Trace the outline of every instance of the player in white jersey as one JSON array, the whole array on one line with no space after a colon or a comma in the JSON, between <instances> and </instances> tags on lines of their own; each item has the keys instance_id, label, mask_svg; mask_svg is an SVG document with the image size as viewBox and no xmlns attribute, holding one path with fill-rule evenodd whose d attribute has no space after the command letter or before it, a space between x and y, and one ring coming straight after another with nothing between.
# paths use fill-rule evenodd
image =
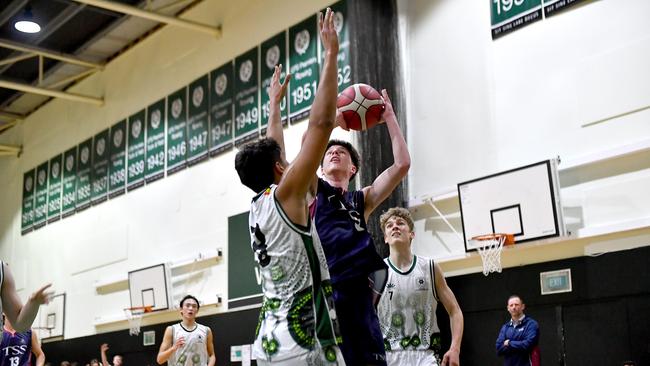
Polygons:
<instances>
[{"instance_id":1,"label":"player in white jersey","mask_svg":"<svg viewBox=\"0 0 650 366\"><path fill-rule=\"evenodd\" d=\"M463 328L463 315L453 293L449 287L439 266L432 260L414 255L411 250L411 243L415 235L413 231L414 225L409 210L395 206L380 216L380 223L384 236L384 241L389 245L390 255L385 260L389 267L388 279L378 306L378 314L381 328L384 338L388 365L445 365L455 366L459 365L459 357ZM450 317L452 340L450 348L444 355L441 362L439 357L441 348L439 330L436 317L437 302L442 302Z\"/></svg>"},{"instance_id":2,"label":"player in white jersey","mask_svg":"<svg viewBox=\"0 0 650 366\"><path fill-rule=\"evenodd\" d=\"M200 324L196 323L195 319L200 307L197 299L190 295L186 295L180 302L182 321L166 328L157 358L157 362L160 364L167 362L169 366L204 366L202 365L214 366L216 362L214 351L213 336L210 328Z\"/></svg>"},{"instance_id":3,"label":"player in white jersey","mask_svg":"<svg viewBox=\"0 0 650 366\"><path fill-rule=\"evenodd\" d=\"M321 73L321 79L311 108L308 126L303 138L301 149L294 161L289 165L285 156L283 130L280 114L280 104L286 93L287 81L280 85L281 67L276 66L269 91L270 100L267 138L245 146L236 156L235 167L242 183L258 194L252 200L249 219L252 250L261 272L264 301L260 314L253 350L258 365L344 365L338 345L340 341L326 262L314 225L310 217L307 203L310 184L314 179L331 133L336 124L337 68L338 42L331 9L327 9L325 16L319 13L319 30L324 52L324 63Z\"/></svg>"},{"instance_id":4,"label":"player in white jersey","mask_svg":"<svg viewBox=\"0 0 650 366\"><path fill-rule=\"evenodd\" d=\"M48 290L51 284L45 285L31 295L28 300L24 305L16 292L14 279L8 265L0 260L0 313L4 313L9 320L13 325L14 329L20 332L29 330L37 314L40 305L48 303L54 293Z\"/></svg>"}]
</instances>

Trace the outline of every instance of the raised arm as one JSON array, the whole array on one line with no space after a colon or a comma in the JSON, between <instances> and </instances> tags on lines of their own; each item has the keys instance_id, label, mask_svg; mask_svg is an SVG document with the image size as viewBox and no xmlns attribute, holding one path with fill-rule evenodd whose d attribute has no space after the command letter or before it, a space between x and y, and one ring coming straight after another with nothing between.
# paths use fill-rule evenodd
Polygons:
<instances>
[{"instance_id":1,"label":"raised arm","mask_svg":"<svg viewBox=\"0 0 650 366\"><path fill-rule=\"evenodd\" d=\"M391 139L391 143L393 154L393 164L381 173L370 186L363 188L365 203L365 208L364 215L367 222L370 215L393 191L407 174L411 163L407 145L402 133L391 103L387 90L383 89L382 94L386 107L383 116L386 125Z\"/></svg>"},{"instance_id":2,"label":"raised arm","mask_svg":"<svg viewBox=\"0 0 650 366\"><path fill-rule=\"evenodd\" d=\"M339 46L336 32L333 21L333 12L328 8L325 15L319 14L319 25L320 35L325 52L324 63L321 73L320 83L311 108L308 125L299 154L290 166L284 173L276 192L276 196L282 204L284 209L291 220L297 223L306 224L307 220L305 209L306 202L305 197L311 182L326 148L331 132L335 126L336 101L337 93L337 58Z\"/></svg>"},{"instance_id":3,"label":"raised arm","mask_svg":"<svg viewBox=\"0 0 650 366\"><path fill-rule=\"evenodd\" d=\"M108 361L107 355L106 353L109 348L108 344L106 343L105 343L100 346L100 352L102 364L102 366L110 366L110 365Z\"/></svg>"},{"instance_id":4,"label":"raised arm","mask_svg":"<svg viewBox=\"0 0 650 366\"><path fill-rule=\"evenodd\" d=\"M53 293L47 290L52 284L45 285L31 295L26 303L23 305L16 291L13 276L7 264L2 261L3 279L1 292L3 311L13 326L16 331L21 332L28 330L31 326L37 314L40 305L48 303Z\"/></svg>"},{"instance_id":5,"label":"raised arm","mask_svg":"<svg viewBox=\"0 0 650 366\"><path fill-rule=\"evenodd\" d=\"M35 366L44 366L46 358L44 353L41 347L36 334L33 330L32 332L31 341L31 346L32 352L36 357L36 361Z\"/></svg>"},{"instance_id":6,"label":"raised arm","mask_svg":"<svg viewBox=\"0 0 650 366\"><path fill-rule=\"evenodd\" d=\"M459 366L459 357L464 325L464 318L459 305L453 293L446 282L444 275L438 264L434 263L436 291L441 302L449 315L452 341L451 342L450 349L444 354L441 366Z\"/></svg>"},{"instance_id":7,"label":"raised arm","mask_svg":"<svg viewBox=\"0 0 650 366\"><path fill-rule=\"evenodd\" d=\"M285 146L284 141L283 128L281 120L281 103L286 94L288 84L291 78L291 74L286 75L284 83L280 83L280 78L282 71L282 64L276 65L274 71L268 91L269 99L269 120L267 128L266 136L275 140L280 145L281 149L282 160L286 160Z\"/></svg>"}]
</instances>

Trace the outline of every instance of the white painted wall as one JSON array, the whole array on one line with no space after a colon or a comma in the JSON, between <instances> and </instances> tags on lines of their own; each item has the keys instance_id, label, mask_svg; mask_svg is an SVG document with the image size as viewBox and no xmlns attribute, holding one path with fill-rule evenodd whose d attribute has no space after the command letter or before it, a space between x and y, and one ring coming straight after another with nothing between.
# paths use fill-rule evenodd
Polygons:
<instances>
[{"instance_id":1,"label":"white painted wall","mask_svg":"<svg viewBox=\"0 0 650 366\"><path fill-rule=\"evenodd\" d=\"M606 0L589 2L558 15L535 23L496 40L491 39L489 2L470 0L399 0L399 9L406 89L409 149L412 155L409 185L412 206L417 218L417 237L413 247L420 253L449 261L460 261L456 269L475 272L480 264L474 256L466 257L462 242L429 206L417 206L421 199L454 191L457 183L559 156L565 161L578 160L633 143L647 146L650 139L650 59L650 2L643 0L614 1ZM577 169L560 174L564 184L561 197L571 209L567 214L574 229L584 233L619 231L629 227L647 227L650 216L648 188L650 184L650 160L636 163L638 167L622 174L616 172L625 161L611 160L598 165L597 169L611 174L593 174L594 167ZM462 235L458 205L456 197L435 203ZM550 259L532 251L518 253L514 265ZM557 258L572 256L579 252L562 251L567 244L554 248ZM604 246L607 251L628 247L614 241ZM579 256L589 252L583 242Z\"/></svg>"},{"instance_id":2,"label":"white painted wall","mask_svg":"<svg viewBox=\"0 0 650 366\"><path fill-rule=\"evenodd\" d=\"M221 247L227 257L227 217L247 210L253 193L241 185L234 169L235 150L225 154L21 237L21 190L23 173L189 83L277 33L313 14L333 1L297 1L270 2L252 1L205 1L187 13L186 18L209 24L223 24L223 37L219 39L183 29L167 26L108 64L105 70L83 81L71 91L105 97L105 106L100 108L56 99L33 114L25 121L2 136L2 143L23 144L24 152L20 158L0 158L0 258L10 263L23 300L40 284L52 281L56 292L67 292L65 338L80 337L102 331L127 327L125 322L93 326L97 319L124 319L122 308L130 306L127 290L97 294L94 283L126 276L128 271L165 262L176 262ZM227 262L223 261L200 271L194 279L177 287L174 293L176 301L186 291L208 303L216 301L216 294L227 295ZM285 129L288 158L296 156L306 122ZM175 311L148 319L143 323L167 321L179 318ZM220 307L201 308L203 315L225 310ZM336 132L338 138L350 139L347 134Z\"/></svg>"}]
</instances>

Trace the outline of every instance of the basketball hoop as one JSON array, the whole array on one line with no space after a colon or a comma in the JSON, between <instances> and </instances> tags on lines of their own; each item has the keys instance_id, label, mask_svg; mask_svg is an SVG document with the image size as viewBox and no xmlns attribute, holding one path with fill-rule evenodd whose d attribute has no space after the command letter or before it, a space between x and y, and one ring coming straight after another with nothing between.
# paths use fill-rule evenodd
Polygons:
<instances>
[{"instance_id":1,"label":"basketball hoop","mask_svg":"<svg viewBox=\"0 0 650 366\"><path fill-rule=\"evenodd\" d=\"M140 331L141 324L144 313L148 313L153 311L152 306L141 306L137 307L125 308L124 311L129 324L129 334L135 336L139 335Z\"/></svg>"},{"instance_id":2,"label":"basketball hoop","mask_svg":"<svg viewBox=\"0 0 650 366\"><path fill-rule=\"evenodd\" d=\"M471 245L476 248L480 255L483 263L483 274L486 276L493 272L497 272L501 273L502 269L501 260L501 255L504 244L509 245L514 244L514 236L511 234L490 234L473 237L470 241Z\"/></svg>"}]
</instances>

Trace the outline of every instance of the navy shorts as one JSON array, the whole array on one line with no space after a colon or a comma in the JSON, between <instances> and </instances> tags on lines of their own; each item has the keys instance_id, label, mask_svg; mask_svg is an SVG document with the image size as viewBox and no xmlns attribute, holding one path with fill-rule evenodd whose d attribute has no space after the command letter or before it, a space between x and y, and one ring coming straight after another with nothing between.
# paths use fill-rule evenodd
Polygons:
<instances>
[{"instance_id":1,"label":"navy shorts","mask_svg":"<svg viewBox=\"0 0 650 366\"><path fill-rule=\"evenodd\" d=\"M383 339L376 311L372 301L372 292L367 278L345 280L340 283L334 284L334 299L338 321L343 342L339 345L347 366L366 365L386 365L386 359Z\"/></svg>"}]
</instances>

